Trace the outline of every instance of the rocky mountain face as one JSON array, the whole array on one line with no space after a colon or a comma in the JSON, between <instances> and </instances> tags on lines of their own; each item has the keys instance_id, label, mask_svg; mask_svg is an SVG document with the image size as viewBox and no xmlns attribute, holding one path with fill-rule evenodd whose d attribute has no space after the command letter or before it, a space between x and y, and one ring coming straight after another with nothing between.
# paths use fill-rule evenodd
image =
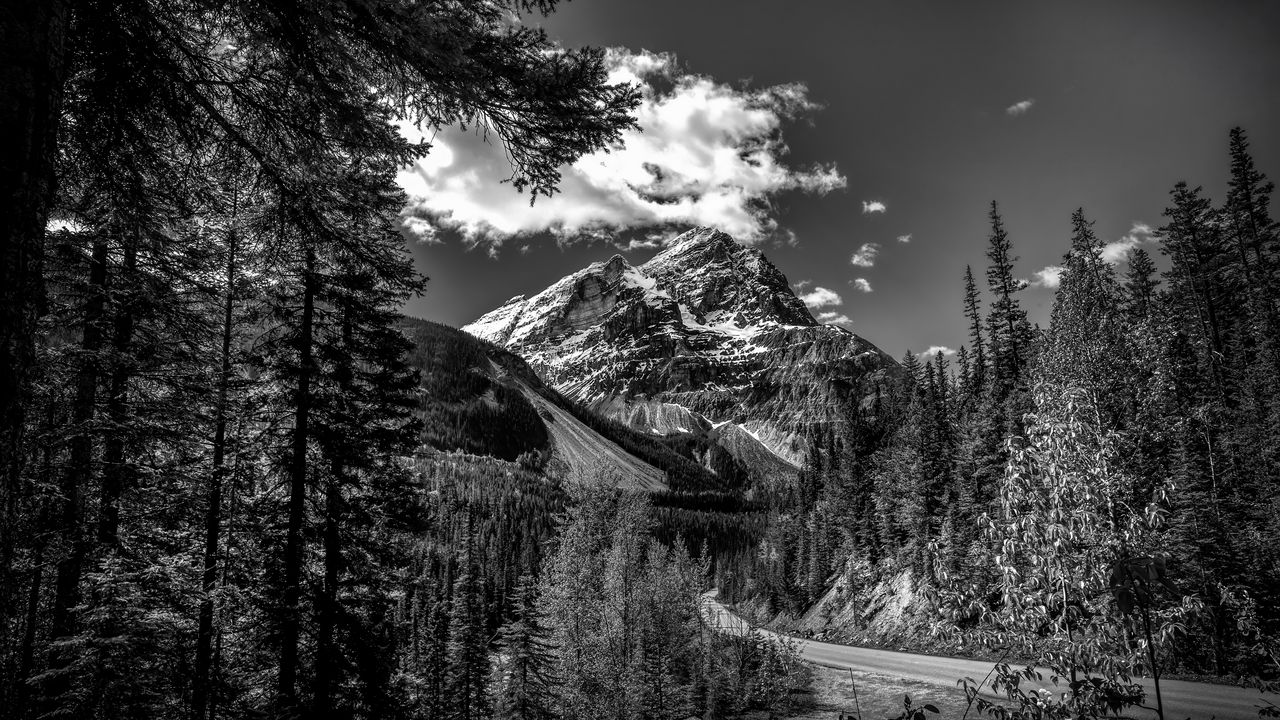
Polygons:
<instances>
[{"instance_id":1,"label":"rocky mountain face","mask_svg":"<svg viewBox=\"0 0 1280 720\"><path fill-rule=\"evenodd\" d=\"M543 380L563 394L603 414L653 434L710 433L735 456L759 465L761 445L773 457L793 466L803 463L810 431L843 423L843 409L851 396L866 404L900 367L894 360L870 343L842 327L819 324L791 288L785 276L756 249L744 247L722 232L701 227L675 238L667 249L643 265L633 266L620 255L575 272L534 296L517 296L462 329L523 356Z\"/></svg>"}]
</instances>

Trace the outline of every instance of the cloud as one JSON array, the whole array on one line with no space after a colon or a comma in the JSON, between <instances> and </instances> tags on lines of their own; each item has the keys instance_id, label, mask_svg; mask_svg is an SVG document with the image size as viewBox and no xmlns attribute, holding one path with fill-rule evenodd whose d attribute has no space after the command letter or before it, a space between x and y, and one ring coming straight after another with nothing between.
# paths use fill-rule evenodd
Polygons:
<instances>
[{"instance_id":1,"label":"cloud","mask_svg":"<svg viewBox=\"0 0 1280 720\"><path fill-rule=\"evenodd\" d=\"M1032 98L1027 98L1013 104L1006 108L1006 113L1011 116L1019 116L1028 112L1036 101Z\"/></svg>"},{"instance_id":2,"label":"cloud","mask_svg":"<svg viewBox=\"0 0 1280 720\"><path fill-rule=\"evenodd\" d=\"M935 357L940 351L944 356L948 356L956 354L956 350L946 346L934 345L918 355L925 357Z\"/></svg>"},{"instance_id":3,"label":"cloud","mask_svg":"<svg viewBox=\"0 0 1280 720\"><path fill-rule=\"evenodd\" d=\"M797 290L802 290L808 285L812 284L812 280L804 279L794 283L793 287Z\"/></svg>"},{"instance_id":4,"label":"cloud","mask_svg":"<svg viewBox=\"0 0 1280 720\"><path fill-rule=\"evenodd\" d=\"M864 293L869 293L873 291L869 281L864 278L856 278L849 283L857 290Z\"/></svg>"},{"instance_id":5,"label":"cloud","mask_svg":"<svg viewBox=\"0 0 1280 720\"><path fill-rule=\"evenodd\" d=\"M896 237L897 242L902 243L910 243L913 238L913 234L907 233L909 234L900 235Z\"/></svg>"},{"instance_id":6,"label":"cloud","mask_svg":"<svg viewBox=\"0 0 1280 720\"><path fill-rule=\"evenodd\" d=\"M1127 259L1130 252L1136 247L1144 243L1155 241L1155 232L1148 224L1140 222L1133 222L1130 231L1118 240L1106 244L1102 251L1102 259L1106 262L1115 265Z\"/></svg>"},{"instance_id":7,"label":"cloud","mask_svg":"<svg viewBox=\"0 0 1280 720\"><path fill-rule=\"evenodd\" d=\"M851 320L847 315L839 313L835 311L820 312L817 317L818 321L825 324L851 324Z\"/></svg>"},{"instance_id":8,"label":"cloud","mask_svg":"<svg viewBox=\"0 0 1280 720\"><path fill-rule=\"evenodd\" d=\"M842 304L843 300L839 294L833 291L823 287L814 287L812 291L798 295L799 299L809 308L812 310L828 307L835 307Z\"/></svg>"},{"instance_id":9,"label":"cloud","mask_svg":"<svg viewBox=\"0 0 1280 720\"><path fill-rule=\"evenodd\" d=\"M885 213L887 210L887 206L882 201L862 201L862 214L870 214Z\"/></svg>"},{"instance_id":10,"label":"cloud","mask_svg":"<svg viewBox=\"0 0 1280 720\"><path fill-rule=\"evenodd\" d=\"M1119 239L1104 245L1101 252L1102 261L1115 265L1126 260L1133 249L1143 244L1157 241L1155 231L1146 223L1134 222L1128 232ZM1061 285L1061 277L1066 268L1058 265L1050 265L1033 273L1031 279L1021 281L1025 286L1056 289Z\"/></svg>"},{"instance_id":11,"label":"cloud","mask_svg":"<svg viewBox=\"0 0 1280 720\"><path fill-rule=\"evenodd\" d=\"M846 186L846 180L834 164L800 167L785 163L788 148L782 137L783 126L818 109L804 84L794 83L755 89L739 88L681 70L673 55L613 49L606 54L610 82L639 84L643 99L637 111L638 130L627 130L612 151L592 153L561 169L560 192L552 197L539 197L534 204L504 182L512 172L501 141L478 132L445 129L430 137L430 155L400 172L398 179L408 196L406 227L417 236L433 238L441 228L456 231L469 246L497 247L509 238L549 231L564 241L597 237L631 229L668 229L692 225L713 226L749 244L785 234L772 216L772 198L788 190L822 195ZM422 132L406 123L401 130L409 139L422 139Z\"/></svg>"},{"instance_id":12,"label":"cloud","mask_svg":"<svg viewBox=\"0 0 1280 720\"><path fill-rule=\"evenodd\" d=\"M850 261L852 265L860 267L870 267L874 266L875 259L881 249L879 243L864 243L860 247L851 257Z\"/></svg>"},{"instance_id":13,"label":"cloud","mask_svg":"<svg viewBox=\"0 0 1280 720\"><path fill-rule=\"evenodd\" d=\"M1055 289L1059 287L1062 273L1066 270L1063 266L1051 265L1033 273L1033 278L1029 281L1024 281L1028 286Z\"/></svg>"}]
</instances>

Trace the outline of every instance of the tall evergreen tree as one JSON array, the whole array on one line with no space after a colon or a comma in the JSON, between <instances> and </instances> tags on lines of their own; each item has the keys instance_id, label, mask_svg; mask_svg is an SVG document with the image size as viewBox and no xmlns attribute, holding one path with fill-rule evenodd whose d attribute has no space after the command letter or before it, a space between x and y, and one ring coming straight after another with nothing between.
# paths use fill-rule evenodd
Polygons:
<instances>
[{"instance_id":1,"label":"tall evergreen tree","mask_svg":"<svg viewBox=\"0 0 1280 720\"><path fill-rule=\"evenodd\" d=\"M482 578L473 558L464 558L464 565L455 584L450 622L449 668L448 681L450 704L448 717L460 720L481 720L488 717L492 706L488 686L490 675L489 638L484 610Z\"/></svg>"},{"instance_id":2,"label":"tall evergreen tree","mask_svg":"<svg viewBox=\"0 0 1280 720\"><path fill-rule=\"evenodd\" d=\"M498 720L550 720L556 716L555 678L552 674L554 659L549 630L544 626L537 605L537 587L531 576L523 574L516 588L512 600L514 605L513 616L499 631L501 663L494 717Z\"/></svg>"},{"instance_id":3,"label":"tall evergreen tree","mask_svg":"<svg viewBox=\"0 0 1280 720\"><path fill-rule=\"evenodd\" d=\"M973 368L965 387L966 392L976 397L981 394L985 385L987 366L986 346L983 335L979 292L976 287L971 267L966 265L964 285L964 314L968 322L969 344L973 353Z\"/></svg>"}]
</instances>

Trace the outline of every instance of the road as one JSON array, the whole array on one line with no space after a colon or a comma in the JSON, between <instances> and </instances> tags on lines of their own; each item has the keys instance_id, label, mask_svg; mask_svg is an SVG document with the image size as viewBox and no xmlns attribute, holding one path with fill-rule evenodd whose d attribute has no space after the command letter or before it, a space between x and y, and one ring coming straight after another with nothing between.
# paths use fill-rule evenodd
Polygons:
<instances>
[{"instance_id":1,"label":"road","mask_svg":"<svg viewBox=\"0 0 1280 720\"><path fill-rule=\"evenodd\" d=\"M729 632L754 632L767 637L785 637L797 643L802 657L815 664L955 688L959 679L969 677L978 680L986 677L992 667L992 663L973 660L925 655L821 642L788 636L757 628L753 630L748 623L714 600L714 592L704 595L704 611L709 622ZM1258 708L1266 704L1260 691L1233 686L1162 679L1161 686L1166 720L1211 720L1258 720ZM1143 683L1148 695L1148 703L1155 704L1154 687L1148 678ZM1155 711L1132 710L1136 718L1156 718ZM1280 698L1265 696L1279 706Z\"/></svg>"}]
</instances>

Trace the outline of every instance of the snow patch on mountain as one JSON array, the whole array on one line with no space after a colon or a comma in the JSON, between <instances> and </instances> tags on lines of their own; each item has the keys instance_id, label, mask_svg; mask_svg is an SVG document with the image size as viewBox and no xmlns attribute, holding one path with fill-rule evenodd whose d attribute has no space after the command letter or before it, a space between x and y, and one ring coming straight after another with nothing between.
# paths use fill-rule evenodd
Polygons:
<instances>
[{"instance_id":1,"label":"snow patch on mountain","mask_svg":"<svg viewBox=\"0 0 1280 720\"><path fill-rule=\"evenodd\" d=\"M818 324L782 273L758 250L740 245L726 234L710 228L698 228L672 239L667 248L642 265L632 266L621 254L573 273L528 298L516 297L462 329L522 355L543 380L565 395L639 429L660 434L710 430L710 424L733 421L771 453L792 465L801 465L807 444L803 439L816 428L843 422L843 409L853 392L863 404L898 366L890 357L845 328Z\"/></svg>"}]
</instances>

